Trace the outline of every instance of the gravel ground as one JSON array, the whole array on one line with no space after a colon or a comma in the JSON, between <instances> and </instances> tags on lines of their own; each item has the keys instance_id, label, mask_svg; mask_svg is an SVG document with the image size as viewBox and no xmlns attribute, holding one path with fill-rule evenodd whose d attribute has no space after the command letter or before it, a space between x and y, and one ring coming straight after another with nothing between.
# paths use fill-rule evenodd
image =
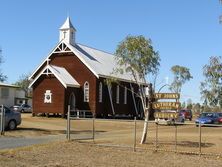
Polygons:
<instances>
[{"instance_id":1,"label":"gravel ground","mask_svg":"<svg viewBox=\"0 0 222 167\"><path fill-rule=\"evenodd\" d=\"M212 167L217 167L221 166L222 159L218 158L214 158L200 157L196 155L184 155L172 153L161 152L157 152L138 150L134 152L130 149L124 149L113 147L104 147L72 141L70 142L56 142L49 144L40 145L12 150L4 151L0 151L0 166L5 167L27 167L37 166L52 167L72 167L76 166L87 167L113 166L134 167L147 167L145 166L154 167L178 167L182 166L186 167L194 167L198 166L205 167L211 166Z\"/></svg>"}]
</instances>

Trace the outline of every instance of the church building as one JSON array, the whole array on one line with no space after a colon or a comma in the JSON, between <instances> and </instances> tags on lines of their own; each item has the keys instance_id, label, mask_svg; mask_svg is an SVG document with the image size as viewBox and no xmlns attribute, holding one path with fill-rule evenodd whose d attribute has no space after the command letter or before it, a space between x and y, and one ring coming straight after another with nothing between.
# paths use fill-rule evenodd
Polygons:
<instances>
[{"instance_id":1,"label":"church building","mask_svg":"<svg viewBox=\"0 0 222 167\"><path fill-rule=\"evenodd\" d=\"M77 43L75 38L76 30L72 24L69 16L59 30L60 35L59 42L46 58L36 69L30 77L31 82L29 87L33 89L33 116L40 113L51 114L60 114L65 117L69 105L71 106L71 110L88 110L92 112L95 117L102 117L122 115L138 116L141 115L141 100L134 92L139 92L138 87L135 83L133 77L129 73L119 74L114 74L113 71L117 66L114 55L88 46ZM106 78L117 78L118 83L106 84Z\"/></svg>"}]
</instances>

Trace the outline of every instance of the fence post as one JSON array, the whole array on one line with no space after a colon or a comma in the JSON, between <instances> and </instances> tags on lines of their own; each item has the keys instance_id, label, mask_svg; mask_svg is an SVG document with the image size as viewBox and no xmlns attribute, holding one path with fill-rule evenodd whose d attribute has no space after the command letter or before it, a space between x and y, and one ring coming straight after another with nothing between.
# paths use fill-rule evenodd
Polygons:
<instances>
[{"instance_id":1,"label":"fence post","mask_svg":"<svg viewBox=\"0 0 222 167\"><path fill-rule=\"evenodd\" d=\"M70 140L70 105L68 105L67 119L67 131L66 136L67 140Z\"/></svg>"},{"instance_id":2,"label":"fence post","mask_svg":"<svg viewBox=\"0 0 222 167\"><path fill-rule=\"evenodd\" d=\"M133 150L135 153L136 149L136 126L137 128L136 124L136 120L137 122L136 117L134 117L134 141Z\"/></svg>"},{"instance_id":3,"label":"fence post","mask_svg":"<svg viewBox=\"0 0 222 167\"><path fill-rule=\"evenodd\" d=\"M93 125L92 134L93 142L94 144L95 134L95 117L93 115Z\"/></svg>"},{"instance_id":4,"label":"fence post","mask_svg":"<svg viewBox=\"0 0 222 167\"><path fill-rule=\"evenodd\" d=\"M2 104L1 109L1 135L4 135L4 130L5 126L4 119L5 116L4 111L4 107Z\"/></svg>"},{"instance_id":5,"label":"fence post","mask_svg":"<svg viewBox=\"0 0 222 167\"><path fill-rule=\"evenodd\" d=\"M158 123L156 121L156 137L155 150L157 152L158 139Z\"/></svg>"},{"instance_id":6,"label":"fence post","mask_svg":"<svg viewBox=\"0 0 222 167\"><path fill-rule=\"evenodd\" d=\"M175 152L177 152L177 124L175 122Z\"/></svg>"},{"instance_id":7,"label":"fence post","mask_svg":"<svg viewBox=\"0 0 222 167\"><path fill-rule=\"evenodd\" d=\"M201 156L201 140L202 136L201 129L201 124L199 120L199 156Z\"/></svg>"}]
</instances>

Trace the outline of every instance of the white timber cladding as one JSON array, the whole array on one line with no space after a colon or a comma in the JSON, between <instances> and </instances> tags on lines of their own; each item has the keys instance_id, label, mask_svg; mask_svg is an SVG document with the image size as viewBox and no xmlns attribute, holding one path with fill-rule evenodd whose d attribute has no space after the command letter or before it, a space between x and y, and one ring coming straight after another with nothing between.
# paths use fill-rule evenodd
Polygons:
<instances>
[{"instance_id":1,"label":"white timber cladding","mask_svg":"<svg viewBox=\"0 0 222 167\"><path fill-rule=\"evenodd\" d=\"M124 104L127 104L127 87L125 87L124 90Z\"/></svg>"},{"instance_id":2,"label":"white timber cladding","mask_svg":"<svg viewBox=\"0 0 222 167\"><path fill-rule=\"evenodd\" d=\"M89 102L89 83L86 81L84 84L84 102Z\"/></svg>"},{"instance_id":3,"label":"white timber cladding","mask_svg":"<svg viewBox=\"0 0 222 167\"><path fill-rule=\"evenodd\" d=\"M102 100L103 88L102 82L100 82L99 85L99 102L102 103Z\"/></svg>"},{"instance_id":4,"label":"white timber cladding","mask_svg":"<svg viewBox=\"0 0 222 167\"><path fill-rule=\"evenodd\" d=\"M116 90L116 103L119 104L119 85L117 85Z\"/></svg>"}]
</instances>

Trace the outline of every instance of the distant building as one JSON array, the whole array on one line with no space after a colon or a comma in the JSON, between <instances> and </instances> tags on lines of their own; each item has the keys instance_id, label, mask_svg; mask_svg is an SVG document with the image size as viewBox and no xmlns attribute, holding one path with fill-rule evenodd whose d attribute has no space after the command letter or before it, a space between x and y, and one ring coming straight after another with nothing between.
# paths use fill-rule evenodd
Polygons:
<instances>
[{"instance_id":1,"label":"distant building","mask_svg":"<svg viewBox=\"0 0 222 167\"><path fill-rule=\"evenodd\" d=\"M2 83L0 83L0 105L5 105L5 106L9 107L16 104L20 104L27 103L28 98L25 98L25 93L24 91L20 89L20 87L13 85Z\"/></svg>"},{"instance_id":2,"label":"distant building","mask_svg":"<svg viewBox=\"0 0 222 167\"><path fill-rule=\"evenodd\" d=\"M30 77L32 81L29 87L33 89L33 114L44 113L48 114L53 113L58 113L64 116L67 112L68 105L70 105L71 109L86 110L92 111L96 117L105 117L109 115L119 115L123 114L128 115L137 116L141 114L141 100L132 91L138 93L138 87L135 83L133 77L129 73L119 74L112 74L113 70L117 65L114 55L108 53L91 47L76 43L75 38L76 29L72 26L69 16L60 29L60 41L50 53L46 59L41 63ZM104 80L111 77L116 78L119 82L119 84L114 83L109 87ZM145 86L147 85L143 82L141 82Z\"/></svg>"}]
</instances>

